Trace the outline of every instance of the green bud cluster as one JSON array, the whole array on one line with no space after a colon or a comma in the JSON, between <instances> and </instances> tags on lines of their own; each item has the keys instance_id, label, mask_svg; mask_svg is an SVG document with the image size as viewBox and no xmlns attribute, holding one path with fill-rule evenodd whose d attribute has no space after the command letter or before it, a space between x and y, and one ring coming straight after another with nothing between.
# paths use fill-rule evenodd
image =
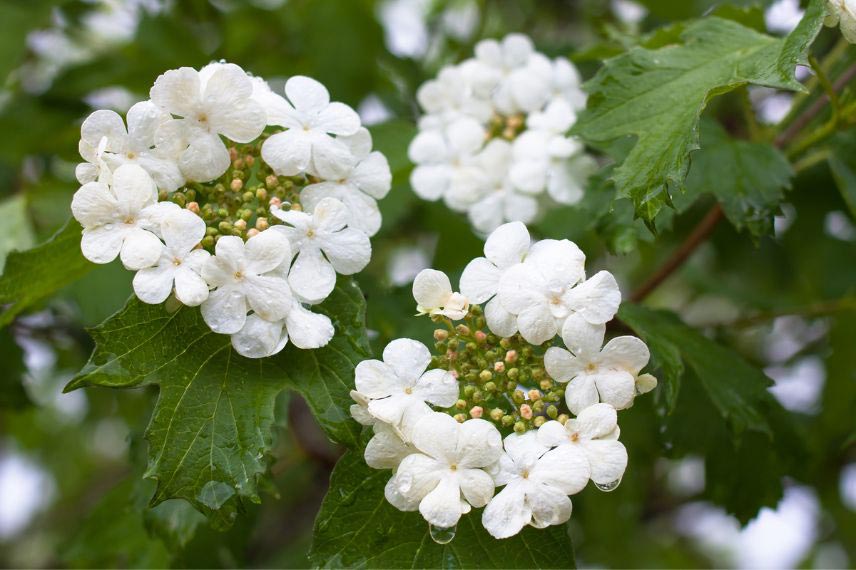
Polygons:
<instances>
[{"instance_id":1,"label":"green bud cluster","mask_svg":"<svg viewBox=\"0 0 856 570\"><path fill-rule=\"evenodd\" d=\"M489 141L496 138L501 138L509 141L513 140L526 129L526 117L522 114L516 114L508 116L496 114L489 120L487 137Z\"/></svg>"},{"instance_id":2,"label":"green bud cluster","mask_svg":"<svg viewBox=\"0 0 856 570\"><path fill-rule=\"evenodd\" d=\"M204 183L189 182L183 187L172 193L160 191L159 201L171 201L197 214L206 222L207 230L200 247L212 252L217 241L223 235L239 236L245 241L257 233L282 222L270 213L273 208L300 210L299 192L308 184L315 182L311 177L296 176L292 177L277 176L261 158L261 146L268 136L264 135L257 140L247 144L233 144L228 147L231 163L226 172L218 179Z\"/></svg>"},{"instance_id":3,"label":"green bud cluster","mask_svg":"<svg viewBox=\"0 0 856 570\"><path fill-rule=\"evenodd\" d=\"M482 308L473 304L463 322L455 327L446 317L434 317L435 322L446 324L447 328L434 330L436 356L432 359L432 367L448 370L456 376L460 387L459 400L447 411L460 422L470 418L481 418L491 422L505 434L513 432L522 433L539 427L552 418L565 422L568 417L564 396L565 385L551 379L544 368L543 349L531 345L518 334L502 339L487 330Z\"/></svg>"}]
</instances>

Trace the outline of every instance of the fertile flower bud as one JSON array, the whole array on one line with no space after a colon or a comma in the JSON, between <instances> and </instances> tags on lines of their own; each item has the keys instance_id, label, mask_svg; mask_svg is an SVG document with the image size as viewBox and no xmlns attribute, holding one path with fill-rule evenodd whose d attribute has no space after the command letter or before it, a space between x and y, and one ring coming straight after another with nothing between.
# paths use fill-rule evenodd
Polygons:
<instances>
[{"instance_id":1,"label":"fertile flower bud","mask_svg":"<svg viewBox=\"0 0 856 570\"><path fill-rule=\"evenodd\" d=\"M494 371L498 373L502 373L505 372L505 364L501 361L499 361L494 363Z\"/></svg>"},{"instance_id":2,"label":"fertile flower bud","mask_svg":"<svg viewBox=\"0 0 856 570\"><path fill-rule=\"evenodd\" d=\"M479 375L479 379L484 382L486 382L492 379L493 377L492 373L488 370L482 370Z\"/></svg>"},{"instance_id":3,"label":"fertile flower bud","mask_svg":"<svg viewBox=\"0 0 856 570\"><path fill-rule=\"evenodd\" d=\"M474 335L476 342L481 343L483 343L487 338L487 334L480 330L477 330Z\"/></svg>"},{"instance_id":4,"label":"fertile flower bud","mask_svg":"<svg viewBox=\"0 0 856 570\"><path fill-rule=\"evenodd\" d=\"M457 333L463 336L469 336L471 331L470 330L467 326L463 324L460 324L456 326Z\"/></svg>"},{"instance_id":5,"label":"fertile flower bud","mask_svg":"<svg viewBox=\"0 0 856 570\"><path fill-rule=\"evenodd\" d=\"M533 416L533 412L531 407L527 404L520 405L520 415L525 419L531 419Z\"/></svg>"},{"instance_id":6,"label":"fertile flower bud","mask_svg":"<svg viewBox=\"0 0 856 570\"><path fill-rule=\"evenodd\" d=\"M502 409L499 408L495 408L490 411L490 416L493 421L497 421L497 422L502 420L504 413Z\"/></svg>"},{"instance_id":7,"label":"fertile flower bud","mask_svg":"<svg viewBox=\"0 0 856 570\"><path fill-rule=\"evenodd\" d=\"M462 422L466 421L467 417L464 413L460 413L453 416L455 420L459 422L460 423L464 423Z\"/></svg>"},{"instance_id":8,"label":"fertile flower bud","mask_svg":"<svg viewBox=\"0 0 856 570\"><path fill-rule=\"evenodd\" d=\"M436 329L433 334L434 339L437 341L445 341L448 337L449 336L448 331L447 331L443 329Z\"/></svg>"},{"instance_id":9,"label":"fertile flower bud","mask_svg":"<svg viewBox=\"0 0 856 570\"><path fill-rule=\"evenodd\" d=\"M483 414L483 408L480 406L474 406L474 407L470 409L469 413L471 418L478 419L476 418L481 418Z\"/></svg>"},{"instance_id":10,"label":"fertile flower bud","mask_svg":"<svg viewBox=\"0 0 856 570\"><path fill-rule=\"evenodd\" d=\"M537 416L533 421L534 427L539 428L546 422L546 418L542 416Z\"/></svg>"},{"instance_id":11,"label":"fertile flower bud","mask_svg":"<svg viewBox=\"0 0 856 570\"><path fill-rule=\"evenodd\" d=\"M518 361L518 355L517 351L513 350L509 350L506 354L504 359L506 363L512 364Z\"/></svg>"}]
</instances>

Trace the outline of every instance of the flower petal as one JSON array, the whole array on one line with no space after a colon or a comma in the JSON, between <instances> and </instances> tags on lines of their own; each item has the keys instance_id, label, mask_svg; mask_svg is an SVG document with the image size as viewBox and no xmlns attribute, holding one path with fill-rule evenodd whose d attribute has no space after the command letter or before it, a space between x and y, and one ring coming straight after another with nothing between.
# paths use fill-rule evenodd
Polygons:
<instances>
[{"instance_id":1,"label":"flower petal","mask_svg":"<svg viewBox=\"0 0 856 570\"><path fill-rule=\"evenodd\" d=\"M612 405L615 409L623 409L629 407L633 402L635 395L635 379L633 375L625 371L613 371L602 371L594 376L596 386L602 402Z\"/></svg>"},{"instance_id":2,"label":"flower petal","mask_svg":"<svg viewBox=\"0 0 856 570\"><path fill-rule=\"evenodd\" d=\"M613 275L606 271L600 271L589 279L573 288L568 294L567 304L579 313L588 321L594 324L600 324L605 323L613 318L621 302L621 294L617 283Z\"/></svg>"},{"instance_id":3,"label":"flower petal","mask_svg":"<svg viewBox=\"0 0 856 570\"><path fill-rule=\"evenodd\" d=\"M549 376L558 382L567 382L573 379L583 372L584 366L580 358L574 356L567 350L557 347L549 347L544 356L544 365Z\"/></svg>"},{"instance_id":4,"label":"flower petal","mask_svg":"<svg viewBox=\"0 0 856 570\"><path fill-rule=\"evenodd\" d=\"M414 386L427 368L431 361L431 354L428 348L420 342L410 339L402 338L391 341L383 350L383 360L405 384L405 386Z\"/></svg>"},{"instance_id":5,"label":"flower petal","mask_svg":"<svg viewBox=\"0 0 856 570\"><path fill-rule=\"evenodd\" d=\"M419 511L428 523L438 528L450 528L456 526L463 513L461 503L461 491L457 478L447 476L441 478L436 487L424 497L419 506Z\"/></svg>"},{"instance_id":6,"label":"flower petal","mask_svg":"<svg viewBox=\"0 0 856 570\"><path fill-rule=\"evenodd\" d=\"M376 199L383 199L388 193L391 187L392 177L390 167L386 156L376 151L371 153L359 163L357 164L349 177L348 181L360 190L370 196Z\"/></svg>"},{"instance_id":7,"label":"flower petal","mask_svg":"<svg viewBox=\"0 0 856 570\"><path fill-rule=\"evenodd\" d=\"M289 273L288 282L296 294L310 303L317 303L328 297L335 287L336 275L334 268L322 255L320 250L314 245L302 247Z\"/></svg>"},{"instance_id":8,"label":"flower petal","mask_svg":"<svg viewBox=\"0 0 856 570\"><path fill-rule=\"evenodd\" d=\"M573 313L566 319L561 332L562 338L567 348L574 354L585 359L592 359L599 354L603 341L605 333L605 325L601 324L593 325L586 320L578 313Z\"/></svg>"},{"instance_id":9,"label":"flower petal","mask_svg":"<svg viewBox=\"0 0 856 570\"><path fill-rule=\"evenodd\" d=\"M520 532L527 523L531 520L532 512L526 501L525 486L517 482L512 482L490 500L482 515L482 523L486 530L495 538L499 539L508 538Z\"/></svg>"},{"instance_id":10,"label":"flower petal","mask_svg":"<svg viewBox=\"0 0 856 570\"><path fill-rule=\"evenodd\" d=\"M284 347L285 343L280 344L283 339L283 324L282 320L273 322L265 320L255 314L248 316L244 325L241 330L231 336L231 343L234 349L241 355L248 358L263 358L273 355Z\"/></svg>"},{"instance_id":11,"label":"flower petal","mask_svg":"<svg viewBox=\"0 0 856 570\"><path fill-rule=\"evenodd\" d=\"M433 309L442 307L453 293L449 278L445 273L432 269L424 269L418 274L414 280L412 288L413 295L418 305L427 311Z\"/></svg>"},{"instance_id":12,"label":"flower petal","mask_svg":"<svg viewBox=\"0 0 856 570\"><path fill-rule=\"evenodd\" d=\"M444 462L447 466L458 462L457 446L461 425L449 415L438 412L433 412L419 419L413 428L412 441L417 448L427 455L439 461Z\"/></svg>"},{"instance_id":13,"label":"flower petal","mask_svg":"<svg viewBox=\"0 0 856 570\"><path fill-rule=\"evenodd\" d=\"M557 332L557 326L555 318L553 317L546 304L538 304L526 309L517 316L517 325L522 336L531 344L540 345L554 338Z\"/></svg>"},{"instance_id":14,"label":"flower petal","mask_svg":"<svg viewBox=\"0 0 856 570\"><path fill-rule=\"evenodd\" d=\"M168 71L158 77L150 91L150 97L153 102L173 114L185 117L194 115L200 107L201 85L198 72L194 69L189 67L181 67L181 68Z\"/></svg>"},{"instance_id":15,"label":"flower petal","mask_svg":"<svg viewBox=\"0 0 856 570\"><path fill-rule=\"evenodd\" d=\"M509 337L517 333L518 329L517 324L517 317L505 310L497 298L495 297L486 304L484 311L486 322L491 332L501 337Z\"/></svg>"},{"instance_id":16,"label":"flower petal","mask_svg":"<svg viewBox=\"0 0 856 570\"><path fill-rule=\"evenodd\" d=\"M574 430L577 431L580 437L586 439L596 439L604 437L613 432L617 425L617 414L615 408L608 404L604 403L597 403L583 409L573 421Z\"/></svg>"},{"instance_id":17,"label":"flower petal","mask_svg":"<svg viewBox=\"0 0 856 570\"><path fill-rule=\"evenodd\" d=\"M209 292L208 286L204 279L193 269L185 263L175 271L175 293L178 300L185 305L190 306L198 306L208 298ZM208 253L200 249L200 253Z\"/></svg>"},{"instance_id":18,"label":"flower petal","mask_svg":"<svg viewBox=\"0 0 856 570\"><path fill-rule=\"evenodd\" d=\"M445 408L453 406L457 400L459 395L459 388L458 383L454 376L448 371L440 369L426 371L417 381L413 388L413 393L423 400L441 408Z\"/></svg>"},{"instance_id":19,"label":"flower petal","mask_svg":"<svg viewBox=\"0 0 856 570\"><path fill-rule=\"evenodd\" d=\"M139 299L145 303L152 304L159 304L166 300L172 291L175 272L175 268L169 261L156 266L142 269L137 272L133 279L133 288L136 295Z\"/></svg>"},{"instance_id":20,"label":"flower petal","mask_svg":"<svg viewBox=\"0 0 856 570\"><path fill-rule=\"evenodd\" d=\"M499 227L487 238L484 248L485 256L499 268L506 268L523 261L529 250L530 244L530 235L525 225L520 222L510 222Z\"/></svg>"},{"instance_id":21,"label":"flower petal","mask_svg":"<svg viewBox=\"0 0 856 570\"><path fill-rule=\"evenodd\" d=\"M283 319L287 316L293 304L293 296L290 288L285 280L275 276L259 276L249 275L244 278L244 289L249 306L262 318L271 321Z\"/></svg>"},{"instance_id":22,"label":"flower petal","mask_svg":"<svg viewBox=\"0 0 856 570\"><path fill-rule=\"evenodd\" d=\"M588 458L579 446L567 445L562 445L552 449L544 454L530 472L530 479L534 482L538 482L557 489L567 495L575 494L583 489L589 480L590 470Z\"/></svg>"},{"instance_id":23,"label":"flower petal","mask_svg":"<svg viewBox=\"0 0 856 570\"><path fill-rule=\"evenodd\" d=\"M125 238L121 248L120 257L124 266L128 269L133 270L137 270L155 265L158 261L164 248L163 244L153 233L139 228L132 228L126 232Z\"/></svg>"},{"instance_id":24,"label":"flower petal","mask_svg":"<svg viewBox=\"0 0 856 570\"><path fill-rule=\"evenodd\" d=\"M650 357L650 353L646 344L638 338L631 336L623 336L614 338L607 343L603 348L600 355L600 362L602 366L626 370L635 376L647 364Z\"/></svg>"},{"instance_id":25,"label":"flower petal","mask_svg":"<svg viewBox=\"0 0 856 570\"><path fill-rule=\"evenodd\" d=\"M548 447L555 447L564 444L570 444L569 434L566 426L555 420L546 421L538 430L537 435L539 442Z\"/></svg>"},{"instance_id":26,"label":"flower petal","mask_svg":"<svg viewBox=\"0 0 856 570\"><path fill-rule=\"evenodd\" d=\"M583 410L599 401L598 391L593 376L588 374L582 374L573 379L567 386L565 390L565 399L569 409L573 414L578 414Z\"/></svg>"},{"instance_id":27,"label":"flower petal","mask_svg":"<svg viewBox=\"0 0 856 570\"><path fill-rule=\"evenodd\" d=\"M263 160L272 168L277 175L286 176L292 176L306 172L310 165L312 154L312 143L307 133L298 129L291 129L286 131L272 135L263 143L261 152Z\"/></svg>"},{"instance_id":28,"label":"flower petal","mask_svg":"<svg viewBox=\"0 0 856 570\"><path fill-rule=\"evenodd\" d=\"M111 188L117 199L123 211L136 213L144 208L157 202L157 190L151 177L140 166L133 164L125 164L113 171Z\"/></svg>"},{"instance_id":29,"label":"flower petal","mask_svg":"<svg viewBox=\"0 0 856 570\"><path fill-rule=\"evenodd\" d=\"M459 465L471 468L479 468L486 467L496 462L502 454L502 438L495 426L486 420L478 419L470 419L461 424L456 448L457 460Z\"/></svg>"},{"instance_id":30,"label":"flower petal","mask_svg":"<svg viewBox=\"0 0 856 570\"><path fill-rule=\"evenodd\" d=\"M285 261L290 259L292 255L291 247L287 238L279 232L266 230L248 239L244 247L246 258L246 268L249 273L262 274L272 271Z\"/></svg>"},{"instance_id":31,"label":"flower petal","mask_svg":"<svg viewBox=\"0 0 856 570\"><path fill-rule=\"evenodd\" d=\"M367 465L375 469L395 469L407 455L409 455L412 451L393 429L383 423L375 425L375 434L369 441L366 446L364 453L364 457Z\"/></svg>"},{"instance_id":32,"label":"flower petal","mask_svg":"<svg viewBox=\"0 0 856 570\"><path fill-rule=\"evenodd\" d=\"M231 162L229 154L220 136L197 129L188 138L189 144L180 157L178 162L182 173L189 180L199 182L207 182L219 177L228 169Z\"/></svg>"},{"instance_id":33,"label":"flower petal","mask_svg":"<svg viewBox=\"0 0 856 570\"><path fill-rule=\"evenodd\" d=\"M96 182L89 182L80 187L74 194L71 205L73 215L84 228L113 222L116 216L118 208L118 203L107 184Z\"/></svg>"},{"instance_id":34,"label":"flower petal","mask_svg":"<svg viewBox=\"0 0 856 570\"><path fill-rule=\"evenodd\" d=\"M591 470L591 480L597 484L606 485L620 480L627 466L628 457L625 445L615 440L589 440L580 443L588 458Z\"/></svg>"},{"instance_id":35,"label":"flower petal","mask_svg":"<svg viewBox=\"0 0 856 570\"><path fill-rule=\"evenodd\" d=\"M297 75L292 77L286 82L285 89L285 93L290 102L299 112L309 114L316 114L325 108L330 102L329 93L325 86L316 80L309 77Z\"/></svg>"},{"instance_id":36,"label":"flower petal","mask_svg":"<svg viewBox=\"0 0 856 570\"><path fill-rule=\"evenodd\" d=\"M459 471L459 483L461 492L465 500L474 507L478 508L483 507L490 501L494 494L495 486L493 479L484 471L480 469L465 469Z\"/></svg>"},{"instance_id":37,"label":"flower petal","mask_svg":"<svg viewBox=\"0 0 856 570\"><path fill-rule=\"evenodd\" d=\"M369 398L382 398L387 396L402 389L402 384L391 367L387 364L378 360L364 360L357 365L355 369L355 384L357 391Z\"/></svg>"},{"instance_id":38,"label":"flower petal","mask_svg":"<svg viewBox=\"0 0 856 570\"><path fill-rule=\"evenodd\" d=\"M293 344L297 347L303 349L313 349L325 346L332 338L335 332L330 318L325 315L310 311L298 303L294 303L286 318L286 326Z\"/></svg>"},{"instance_id":39,"label":"flower petal","mask_svg":"<svg viewBox=\"0 0 856 570\"><path fill-rule=\"evenodd\" d=\"M245 324L247 316L247 306L245 295L235 286L221 287L210 293L209 297L201 306L201 313L204 320L214 332L222 334L233 334L239 332Z\"/></svg>"},{"instance_id":40,"label":"flower petal","mask_svg":"<svg viewBox=\"0 0 856 570\"><path fill-rule=\"evenodd\" d=\"M85 258L94 263L103 264L111 262L118 256L121 249L126 231L118 224L109 224L104 226L98 226L90 228L85 228L82 233L81 246L81 250Z\"/></svg>"},{"instance_id":41,"label":"flower petal","mask_svg":"<svg viewBox=\"0 0 856 570\"><path fill-rule=\"evenodd\" d=\"M360 129L360 119L358 114L349 106L343 103L337 102L332 102L320 111L313 122L313 127L325 132L341 136L347 136L354 135Z\"/></svg>"},{"instance_id":42,"label":"flower petal","mask_svg":"<svg viewBox=\"0 0 856 570\"><path fill-rule=\"evenodd\" d=\"M532 526L536 528L544 528L548 526L563 524L569 520L572 512L572 504L570 499L564 492L549 485L538 485L535 489L527 494L527 503L532 512Z\"/></svg>"},{"instance_id":43,"label":"flower petal","mask_svg":"<svg viewBox=\"0 0 856 570\"><path fill-rule=\"evenodd\" d=\"M482 303L494 296L497 292L501 275L500 271L494 263L483 257L478 257L469 262L465 268L460 280L460 287L461 293L467 297L473 303Z\"/></svg>"},{"instance_id":44,"label":"flower petal","mask_svg":"<svg viewBox=\"0 0 856 570\"><path fill-rule=\"evenodd\" d=\"M313 131L309 133L312 149L312 159L309 172L326 179L337 179L346 176L353 167L356 160L345 145L339 141L325 134Z\"/></svg>"},{"instance_id":45,"label":"flower petal","mask_svg":"<svg viewBox=\"0 0 856 570\"><path fill-rule=\"evenodd\" d=\"M206 227L204 220L188 210L181 209L170 213L164 218L161 224L161 232L167 247L174 252L184 255L188 253L196 247L205 235Z\"/></svg>"}]
</instances>

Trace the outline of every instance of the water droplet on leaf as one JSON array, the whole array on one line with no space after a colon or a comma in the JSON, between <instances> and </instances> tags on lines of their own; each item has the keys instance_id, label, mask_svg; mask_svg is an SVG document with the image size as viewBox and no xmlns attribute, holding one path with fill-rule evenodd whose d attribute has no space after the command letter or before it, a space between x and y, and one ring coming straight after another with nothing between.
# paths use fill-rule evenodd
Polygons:
<instances>
[{"instance_id":1,"label":"water droplet on leaf","mask_svg":"<svg viewBox=\"0 0 856 570\"><path fill-rule=\"evenodd\" d=\"M450 543L454 538L456 534L456 526L446 528L429 525L429 532L432 539L435 543L443 545Z\"/></svg>"}]
</instances>

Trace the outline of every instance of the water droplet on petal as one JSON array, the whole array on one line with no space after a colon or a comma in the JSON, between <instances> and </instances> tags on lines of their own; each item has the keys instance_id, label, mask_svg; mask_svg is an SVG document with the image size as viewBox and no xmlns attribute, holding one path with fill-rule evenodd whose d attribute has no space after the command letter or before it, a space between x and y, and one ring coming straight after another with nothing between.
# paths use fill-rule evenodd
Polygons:
<instances>
[{"instance_id":1,"label":"water droplet on petal","mask_svg":"<svg viewBox=\"0 0 856 570\"><path fill-rule=\"evenodd\" d=\"M446 528L434 526L429 524L429 532L432 539L435 543L443 545L450 543L455 538L456 532L456 526Z\"/></svg>"},{"instance_id":2,"label":"water droplet on petal","mask_svg":"<svg viewBox=\"0 0 856 570\"><path fill-rule=\"evenodd\" d=\"M113 230L115 224L109 223L104 226L106 230L110 231Z\"/></svg>"},{"instance_id":3,"label":"water droplet on petal","mask_svg":"<svg viewBox=\"0 0 856 570\"><path fill-rule=\"evenodd\" d=\"M409 492L412 487L412 477L407 473L397 476L397 488L399 492L405 494Z\"/></svg>"},{"instance_id":4,"label":"water droplet on petal","mask_svg":"<svg viewBox=\"0 0 856 570\"><path fill-rule=\"evenodd\" d=\"M618 488L621 482L621 478L616 480L605 484L595 483L595 486L602 491L609 492L613 491Z\"/></svg>"}]
</instances>

